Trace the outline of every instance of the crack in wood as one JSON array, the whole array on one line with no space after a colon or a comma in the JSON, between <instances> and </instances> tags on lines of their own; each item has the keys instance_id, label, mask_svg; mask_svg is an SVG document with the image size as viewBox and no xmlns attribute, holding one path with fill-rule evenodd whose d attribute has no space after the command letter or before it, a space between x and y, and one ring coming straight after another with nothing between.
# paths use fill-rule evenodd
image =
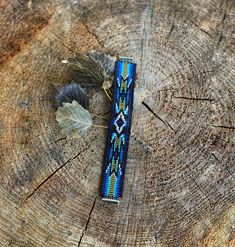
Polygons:
<instances>
[{"instance_id":1,"label":"crack in wood","mask_svg":"<svg viewBox=\"0 0 235 247\"><path fill-rule=\"evenodd\" d=\"M83 238L88 227L89 222L91 217L91 215L95 206L97 200L97 196L96 196L91 208L89 213L88 218L85 225L80 238L78 243L78 247L80 246Z\"/></svg>"},{"instance_id":2,"label":"crack in wood","mask_svg":"<svg viewBox=\"0 0 235 247\"><path fill-rule=\"evenodd\" d=\"M175 25L175 16L174 14L173 20L171 24L170 30L169 31L165 39L166 39L165 43L164 44L165 46L168 42L169 40L169 38L174 29Z\"/></svg>"},{"instance_id":3,"label":"crack in wood","mask_svg":"<svg viewBox=\"0 0 235 247\"><path fill-rule=\"evenodd\" d=\"M212 209L213 207L212 206L213 204L209 198L201 188L200 186L193 177L189 175L192 180L200 191L207 199L209 201L209 205Z\"/></svg>"},{"instance_id":4,"label":"crack in wood","mask_svg":"<svg viewBox=\"0 0 235 247\"><path fill-rule=\"evenodd\" d=\"M17 1L21 6L25 7L25 6L21 1L17 0Z\"/></svg>"},{"instance_id":5,"label":"crack in wood","mask_svg":"<svg viewBox=\"0 0 235 247\"><path fill-rule=\"evenodd\" d=\"M92 35L101 47L105 49L104 45L99 39L99 38L96 33L90 30L88 26L88 25L83 22L82 25L83 23L83 25L86 29L88 33Z\"/></svg>"},{"instance_id":6,"label":"crack in wood","mask_svg":"<svg viewBox=\"0 0 235 247\"><path fill-rule=\"evenodd\" d=\"M228 2L227 0L226 5L223 16L221 20L220 25L222 25L222 27L219 37L218 41L216 45L217 48L221 42L223 38L224 23L225 20L227 15L226 12L227 14ZM222 5L220 6L222 6L224 1L222 1Z\"/></svg>"},{"instance_id":7,"label":"crack in wood","mask_svg":"<svg viewBox=\"0 0 235 247\"><path fill-rule=\"evenodd\" d=\"M52 32L49 32L52 34L59 40L62 45L70 51L74 53L75 53L75 51L65 44L58 35Z\"/></svg>"},{"instance_id":8,"label":"crack in wood","mask_svg":"<svg viewBox=\"0 0 235 247\"><path fill-rule=\"evenodd\" d=\"M114 18L113 7L113 5L111 1L109 7L110 5L110 11L112 18Z\"/></svg>"},{"instance_id":9,"label":"crack in wood","mask_svg":"<svg viewBox=\"0 0 235 247\"><path fill-rule=\"evenodd\" d=\"M216 161L217 161L221 164L223 164L221 160L213 153L212 154L212 155ZM229 173L232 178L234 178L233 173L226 167L225 166L225 170Z\"/></svg>"},{"instance_id":10,"label":"crack in wood","mask_svg":"<svg viewBox=\"0 0 235 247\"><path fill-rule=\"evenodd\" d=\"M214 99L206 98L196 98L181 96L174 96L172 97L182 99L189 100L204 101L210 101L210 102L214 101Z\"/></svg>"},{"instance_id":11,"label":"crack in wood","mask_svg":"<svg viewBox=\"0 0 235 247\"><path fill-rule=\"evenodd\" d=\"M227 14L226 16L227 13L228 5L228 1L226 1L226 5L225 8L222 19L221 20L221 24L223 24L225 19L226 19ZM222 3L223 5L224 0Z\"/></svg>"},{"instance_id":12,"label":"crack in wood","mask_svg":"<svg viewBox=\"0 0 235 247\"><path fill-rule=\"evenodd\" d=\"M213 127L218 128L223 128L228 129L235 130L235 127L234 126L230 126L218 125L214 125L212 124Z\"/></svg>"},{"instance_id":13,"label":"crack in wood","mask_svg":"<svg viewBox=\"0 0 235 247\"><path fill-rule=\"evenodd\" d=\"M141 53L140 51L140 60L142 63L143 58L144 44L144 39L146 35L144 30L144 36L141 40L140 49Z\"/></svg>"},{"instance_id":14,"label":"crack in wood","mask_svg":"<svg viewBox=\"0 0 235 247\"><path fill-rule=\"evenodd\" d=\"M211 38L213 38L213 37L210 33L203 29L196 23L194 21L190 20L191 23L195 25L198 29L207 35Z\"/></svg>"},{"instance_id":15,"label":"crack in wood","mask_svg":"<svg viewBox=\"0 0 235 247\"><path fill-rule=\"evenodd\" d=\"M155 13L154 8L156 4L154 0L150 0L149 2L150 16L150 25L152 30L153 26L151 25L153 25L153 21L154 13Z\"/></svg>"},{"instance_id":16,"label":"crack in wood","mask_svg":"<svg viewBox=\"0 0 235 247\"><path fill-rule=\"evenodd\" d=\"M216 46L218 47L221 42L223 38L223 34L222 33L224 32L221 31L218 41Z\"/></svg>"},{"instance_id":17,"label":"crack in wood","mask_svg":"<svg viewBox=\"0 0 235 247\"><path fill-rule=\"evenodd\" d=\"M49 145L54 144L63 140L66 140L68 138L66 137L62 137L60 138L59 138L56 140L50 143L49 144Z\"/></svg>"},{"instance_id":18,"label":"crack in wood","mask_svg":"<svg viewBox=\"0 0 235 247\"><path fill-rule=\"evenodd\" d=\"M73 157L69 159L64 163L60 166L54 171L45 179L27 196L24 201L26 201L34 195L38 190L39 189L54 175L69 163L73 160L75 159L82 153L89 149L95 139L86 147L86 148L82 150L77 154ZM97 134L96 137L98 136Z\"/></svg>"},{"instance_id":19,"label":"crack in wood","mask_svg":"<svg viewBox=\"0 0 235 247\"><path fill-rule=\"evenodd\" d=\"M215 154L212 153L212 155L219 163L220 161Z\"/></svg>"},{"instance_id":20,"label":"crack in wood","mask_svg":"<svg viewBox=\"0 0 235 247\"><path fill-rule=\"evenodd\" d=\"M175 129L165 120L164 120L155 113L145 102L142 102L142 103L154 116L162 122L165 126L170 128L172 131L176 133Z\"/></svg>"}]
</instances>

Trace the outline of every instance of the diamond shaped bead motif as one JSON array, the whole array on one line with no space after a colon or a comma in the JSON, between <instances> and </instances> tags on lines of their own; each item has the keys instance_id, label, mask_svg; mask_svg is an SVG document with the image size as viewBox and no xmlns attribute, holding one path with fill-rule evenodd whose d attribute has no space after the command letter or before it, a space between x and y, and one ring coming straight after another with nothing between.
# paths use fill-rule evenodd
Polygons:
<instances>
[{"instance_id":1,"label":"diamond shaped bead motif","mask_svg":"<svg viewBox=\"0 0 235 247\"><path fill-rule=\"evenodd\" d=\"M116 118L114 124L116 128L116 131L120 134L125 126L126 122L125 118L122 112L120 112Z\"/></svg>"}]
</instances>

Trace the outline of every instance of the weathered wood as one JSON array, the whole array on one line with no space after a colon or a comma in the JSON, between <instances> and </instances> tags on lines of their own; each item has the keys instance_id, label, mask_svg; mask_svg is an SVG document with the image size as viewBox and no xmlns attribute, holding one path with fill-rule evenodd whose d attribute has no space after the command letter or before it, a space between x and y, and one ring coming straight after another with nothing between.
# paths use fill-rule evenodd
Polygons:
<instances>
[{"instance_id":1,"label":"weathered wood","mask_svg":"<svg viewBox=\"0 0 235 247\"><path fill-rule=\"evenodd\" d=\"M235 214L234 208L235 116L234 112L235 98L235 42L234 38L235 0L175 0L155 1L71 0L9 1L1 0L0 5L0 68L1 112L0 131L1 138L0 191L0 246L171 246L235 246L234 228ZM112 54L120 54L133 57L138 65L138 83L149 89L152 93L139 108L134 111L128 163L125 180L123 201L119 206L102 203L98 196L99 182L107 130L93 128L83 140L70 140L62 136L55 119L53 85L62 85L72 79L76 79L70 68L60 62L76 52L86 52L91 50L98 50ZM92 99L92 112L104 112L111 107L103 93L99 91Z\"/></svg>"}]
</instances>

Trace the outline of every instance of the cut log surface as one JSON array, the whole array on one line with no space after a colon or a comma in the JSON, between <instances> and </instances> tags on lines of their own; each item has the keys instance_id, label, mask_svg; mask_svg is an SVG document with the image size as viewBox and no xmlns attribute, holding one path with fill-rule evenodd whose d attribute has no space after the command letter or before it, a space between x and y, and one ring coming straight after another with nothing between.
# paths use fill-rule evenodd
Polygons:
<instances>
[{"instance_id":1,"label":"cut log surface","mask_svg":"<svg viewBox=\"0 0 235 247\"><path fill-rule=\"evenodd\" d=\"M28 0L0 0L0 90L1 94L0 123L0 246L30 247L119 246L193 247L198 246L235 247L235 54L235 0L118 0ZM54 88L78 79L69 65L60 62L78 52L84 53L95 50L114 55L133 57L137 64L137 83L152 92L133 112L132 130L122 200L119 205L102 202L98 194L107 130L93 127L84 138L70 139L62 134L55 119ZM104 113L110 109L110 103L101 89L91 96L91 112ZM107 124L107 120L101 120L103 125Z\"/></svg>"}]
</instances>

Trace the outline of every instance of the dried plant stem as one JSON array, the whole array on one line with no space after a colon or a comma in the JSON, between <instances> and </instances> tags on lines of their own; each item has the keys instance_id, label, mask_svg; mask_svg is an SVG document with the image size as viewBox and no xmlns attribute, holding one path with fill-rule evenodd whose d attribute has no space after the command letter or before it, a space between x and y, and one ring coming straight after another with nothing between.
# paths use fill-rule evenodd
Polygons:
<instances>
[{"instance_id":1,"label":"dried plant stem","mask_svg":"<svg viewBox=\"0 0 235 247\"><path fill-rule=\"evenodd\" d=\"M99 117L99 118L108 119L107 117L104 117L98 114L92 114L92 116Z\"/></svg>"},{"instance_id":2,"label":"dried plant stem","mask_svg":"<svg viewBox=\"0 0 235 247\"><path fill-rule=\"evenodd\" d=\"M93 127L103 128L107 128L105 129L109 128L107 126L99 125L92 124Z\"/></svg>"},{"instance_id":3,"label":"dried plant stem","mask_svg":"<svg viewBox=\"0 0 235 247\"><path fill-rule=\"evenodd\" d=\"M108 88L107 90L110 95L112 95L112 93L110 89Z\"/></svg>"},{"instance_id":4,"label":"dried plant stem","mask_svg":"<svg viewBox=\"0 0 235 247\"><path fill-rule=\"evenodd\" d=\"M106 89L103 87L103 89L105 93L109 99L111 102L112 100Z\"/></svg>"}]
</instances>

